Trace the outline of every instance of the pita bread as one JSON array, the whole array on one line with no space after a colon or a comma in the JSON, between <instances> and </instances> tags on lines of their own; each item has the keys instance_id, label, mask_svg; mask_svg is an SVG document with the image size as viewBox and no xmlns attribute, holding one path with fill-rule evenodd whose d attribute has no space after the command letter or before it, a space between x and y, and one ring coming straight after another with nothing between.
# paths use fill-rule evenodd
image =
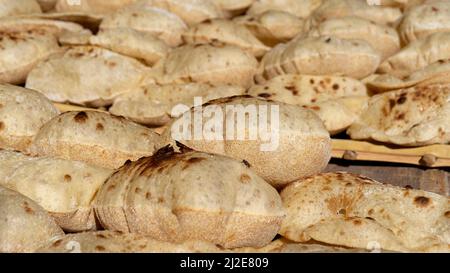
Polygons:
<instances>
[{"instance_id":1,"label":"pita bread","mask_svg":"<svg viewBox=\"0 0 450 273\"><path fill-rule=\"evenodd\" d=\"M215 2L215 0L210 0L206 1L202 0L145 0L140 1L145 5L156 7L169 11L175 14L181 18L186 23L191 26L202 22L208 20L219 18L224 18L225 14ZM238 1L241 2L246 2L244 1Z\"/></svg>"},{"instance_id":2,"label":"pita bread","mask_svg":"<svg viewBox=\"0 0 450 273\"><path fill-rule=\"evenodd\" d=\"M55 8L56 2L59 0L37 0L37 1L40 6L42 10L42 11L47 12L53 10Z\"/></svg>"},{"instance_id":3,"label":"pita bread","mask_svg":"<svg viewBox=\"0 0 450 273\"><path fill-rule=\"evenodd\" d=\"M348 77L330 76L318 76L293 74L279 75L263 84L252 86L246 93L253 96L261 98L265 98L286 103L298 105L306 105L331 100L338 98L352 96L368 96L369 94L365 85L359 81Z\"/></svg>"},{"instance_id":4,"label":"pita bread","mask_svg":"<svg viewBox=\"0 0 450 273\"><path fill-rule=\"evenodd\" d=\"M41 126L59 114L58 110L54 107L50 101L38 92L23 88L10 85L0 85L0 148L26 152L31 144L33 138L38 132Z\"/></svg>"},{"instance_id":5,"label":"pita bread","mask_svg":"<svg viewBox=\"0 0 450 273\"><path fill-rule=\"evenodd\" d=\"M56 11L61 13L66 12L77 12L100 13L111 13L121 9L130 4L137 1L135 0L81 0L76 4L72 4L71 1L63 0L57 0L55 8Z\"/></svg>"},{"instance_id":6,"label":"pita bread","mask_svg":"<svg viewBox=\"0 0 450 273\"><path fill-rule=\"evenodd\" d=\"M114 169L121 167L128 160L134 161L142 157L152 155L156 148L159 140L158 135L148 128L138 125L124 118L112 116L102 112L90 111L84 112L67 112L53 119L41 128L40 132L35 137L31 150L34 155L43 156L53 156L64 159L82 161L96 166Z\"/></svg>"},{"instance_id":7,"label":"pita bread","mask_svg":"<svg viewBox=\"0 0 450 273\"><path fill-rule=\"evenodd\" d=\"M151 34L142 32L127 28L118 28L114 29L109 29L101 31L95 36L90 37L89 42L93 45L105 48L121 54L142 60L148 65L153 65L168 53L170 49L168 45Z\"/></svg>"},{"instance_id":8,"label":"pita bread","mask_svg":"<svg viewBox=\"0 0 450 273\"><path fill-rule=\"evenodd\" d=\"M194 106L194 97L201 97L203 102L206 102L215 99L239 95L243 95L245 89L235 86L212 86L207 84L191 83L186 84L172 84L161 86L153 84L140 87L138 90L119 96L115 101L113 105L109 110L112 114L126 117L136 122L148 125L157 126L162 126L171 121L173 108L180 104L190 107Z\"/></svg>"},{"instance_id":9,"label":"pita bread","mask_svg":"<svg viewBox=\"0 0 450 273\"><path fill-rule=\"evenodd\" d=\"M371 98L368 108L360 117L349 129L347 133L354 139L373 139L379 141L408 146L419 146L435 144L446 144L450 142L450 124L448 119L450 112L450 87L447 85L430 85L432 86L417 87L384 93L375 96Z\"/></svg>"},{"instance_id":10,"label":"pita bread","mask_svg":"<svg viewBox=\"0 0 450 273\"><path fill-rule=\"evenodd\" d=\"M274 10L287 12L301 18L306 18L310 16L314 10L318 8L322 4L323 0L304 0L300 1L294 0L256 0L252 5L247 12L248 15L255 15L263 13L270 10Z\"/></svg>"},{"instance_id":11,"label":"pita bread","mask_svg":"<svg viewBox=\"0 0 450 273\"><path fill-rule=\"evenodd\" d=\"M227 252L211 243L196 241L191 241L180 243L171 243L158 241L145 236L131 233L125 233L110 231L100 231L96 232L89 232L67 235L56 238L47 246L35 251L41 253L216 253Z\"/></svg>"},{"instance_id":12,"label":"pita bread","mask_svg":"<svg viewBox=\"0 0 450 273\"><path fill-rule=\"evenodd\" d=\"M217 44L227 44L237 46L244 50L249 52L256 57L260 57L270 50L269 48L260 42L247 28L232 21L221 19L218 19L204 22L192 27L186 32L183 35L184 41L190 44L206 44L210 43Z\"/></svg>"},{"instance_id":13,"label":"pita bread","mask_svg":"<svg viewBox=\"0 0 450 273\"><path fill-rule=\"evenodd\" d=\"M317 22L322 22L329 19L350 16L356 16L382 24L393 24L402 17L402 13L399 8L386 6L372 5L368 4L367 0L327 0L317 9L316 9L312 15Z\"/></svg>"},{"instance_id":14,"label":"pita bread","mask_svg":"<svg viewBox=\"0 0 450 273\"><path fill-rule=\"evenodd\" d=\"M402 79L400 79L394 76L387 74L378 75L372 79L370 79L367 83L371 90L378 92L383 92L395 90L417 86L418 87L426 86L434 84L445 84L450 83L450 59L446 60L441 60L427 66L422 69L417 71Z\"/></svg>"},{"instance_id":15,"label":"pita bread","mask_svg":"<svg viewBox=\"0 0 450 273\"><path fill-rule=\"evenodd\" d=\"M29 16L31 17L12 17L0 18L0 31L11 32L11 31L24 32L31 30L38 29L44 29L48 32L58 36L62 35L64 33L81 33L89 30L85 29L80 25L75 23L55 20L47 19L36 18Z\"/></svg>"},{"instance_id":16,"label":"pita bread","mask_svg":"<svg viewBox=\"0 0 450 273\"><path fill-rule=\"evenodd\" d=\"M306 35L310 37L333 36L343 39L359 39L367 42L376 50L380 53L383 60L391 56L400 50L400 40L397 31L393 28L373 22L368 20L353 16L336 18L325 21L314 28Z\"/></svg>"},{"instance_id":17,"label":"pita bread","mask_svg":"<svg viewBox=\"0 0 450 273\"><path fill-rule=\"evenodd\" d=\"M446 1L442 1L440 2L420 5L413 7L405 14L399 27L399 30L401 37L405 44L407 44L416 40L424 38L432 33L441 32L450 32L450 3Z\"/></svg>"},{"instance_id":18,"label":"pita bread","mask_svg":"<svg viewBox=\"0 0 450 273\"><path fill-rule=\"evenodd\" d=\"M343 76L352 77L357 79L361 79L375 72L380 62L380 54L371 47L367 42L360 40L346 40L331 36L322 36L320 37L309 37L301 39L296 39L286 44L280 44L267 53L261 62L259 71L255 78L259 84L273 78L279 75L286 74L328 75ZM347 62L349 58L353 59L351 63Z\"/></svg>"},{"instance_id":19,"label":"pita bread","mask_svg":"<svg viewBox=\"0 0 450 273\"><path fill-rule=\"evenodd\" d=\"M88 13L82 12L72 12L52 12L39 14L23 15L19 18L43 19L50 20L54 20L58 21L75 23L80 25L94 32L98 31L99 26L105 15L101 14Z\"/></svg>"},{"instance_id":20,"label":"pita bread","mask_svg":"<svg viewBox=\"0 0 450 273\"><path fill-rule=\"evenodd\" d=\"M118 95L131 91L140 85L144 79L145 74L148 68L136 60L113 52L105 49L89 46L82 46L69 49L64 55L53 58L36 66L30 73L27 79L26 86L28 88L37 90L53 101L63 103L68 102L81 105L91 105L97 107L110 105Z\"/></svg>"},{"instance_id":21,"label":"pita bread","mask_svg":"<svg viewBox=\"0 0 450 273\"><path fill-rule=\"evenodd\" d=\"M367 89L364 84L357 80L345 77L325 76L316 76L287 74L276 77L262 85L255 85L247 91L248 94L256 97L278 101L290 104L303 106L313 111L315 111L324 123L326 128L332 135L340 133L349 127L357 118L367 104L369 98Z\"/></svg>"},{"instance_id":22,"label":"pita bread","mask_svg":"<svg viewBox=\"0 0 450 273\"><path fill-rule=\"evenodd\" d=\"M389 74L400 78L409 76L412 73L440 60L450 59L450 32L441 32L432 34L422 39L414 41L397 53L384 61L378 68L378 72L384 74Z\"/></svg>"},{"instance_id":23,"label":"pita bread","mask_svg":"<svg viewBox=\"0 0 450 273\"><path fill-rule=\"evenodd\" d=\"M52 218L39 206L31 200L20 194L0 186L0 252L5 253L32 252L46 244L55 237L63 235L62 231L56 224Z\"/></svg>"},{"instance_id":24,"label":"pita bread","mask_svg":"<svg viewBox=\"0 0 450 273\"><path fill-rule=\"evenodd\" d=\"M187 25L175 14L165 10L147 5L132 5L132 6L118 11L105 17L100 26L101 31L114 28L131 28L138 31L149 33L162 40L170 46L175 47L182 43L182 39L181 35L187 30Z\"/></svg>"},{"instance_id":25,"label":"pita bread","mask_svg":"<svg viewBox=\"0 0 450 273\"><path fill-rule=\"evenodd\" d=\"M292 241L303 242L312 239L329 244L360 248L366 248L375 242L381 249L404 252L409 251L449 251L450 233L448 212L450 208L449 201L447 197L419 190L405 189L380 183L364 177L346 173L330 173L319 175L295 182L284 189L281 194L285 208L287 208L288 214L279 233Z\"/></svg>"},{"instance_id":26,"label":"pita bread","mask_svg":"<svg viewBox=\"0 0 450 273\"><path fill-rule=\"evenodd\" d=\"M233 20L237 23L241 24L248 28L255 36L265 44L269 46L274 46L279 43L288 42L303 31L304 24L304 20L293 15L287 12L281 11L270 10L254 16L248 15L238 17Z\"/></svg>"},{"instance_id":27,"label":"pita bread","mask_svg":"<svg viewBox=\"0 0 450 273\"><path fill-rule=\"evenodd\" d=\"M81 162L64 160L51 158L44 158L22 157L16 153L3 151L2 150L0 158L1 163L5 162L10 165L14 162L15 168L3 173L0 184L1 184L24 195L33 200L41 206L55 218L58 225L65 230L71 232L77 232L95 229L96 224L92 206L92 202L97 192L113 171L108 169L93 167Z\"/></svg>"},{"instance_id":28,"label":"pita bread","mask_svg":"<svg viewBox=\"0 0 450 273\"><path fill-rule=\"evenodd\" d=\"M0 41L0 83L22 84L25 80L28 74L39 62L43 61L52 55L62 51L61 50L55 36L45 29L34 29L29 31L19 32L20 31L4 32L0 31L2 39Z\"/></svg>"},{"instance_id":29,"label":"pita bread","mask_svg":"<svg viewBox=\"0 0 450 273\"><path fill-rule=\"evenodd\" d=\"M326 166L330 158L331 146L329 134L325 129L320 119L312 111L306 110L299 106L285 104L280 102L269 101L257 99L250 96L242 96L220 99L208 102L202 108L196 107L185 113L179 118L171 123L162 136L165 142L169 143L173 138L184 145L196 150L229 156L241 160L246 160L258 174L275 187L280 187L296 179L321 172ZM211 121L211 114L204 114L218 107L222 110L225 127L222 131L221 140L217 140L217 133L214 140L206 139L194 140L178 135L180 123L184 124L185 120L192 122L192 117L203 115L204 131L208 131ZM247 118L262 119L265 123L266 131L275 130L277 135L273 134L270 142L268 137L264 137L257 125L248 125ZM273 122L267 117L255 110L253 115L251 109L257 109L263 108L272 113L273 109L278 109L279 122ZM245 137L236 136L235 127L245 126ZM260 131L257 136L251 137L250 131ZM236 111L229 110L230 106L234 106ZM243 111L237 113L240 105ZM193 126L188 128L194 130ZM226 132L231 131L233 135ZM246 124L242 125L244 120ZM274 145L269 147L263 146Z\"/></svg>"},{"instance_id":30,"label":"pita bread","mask_svg":"<svg viewBox=\"0 0 450 273\"><path fill-rule=\"evenodd\" d=\"M284 215L280 198L276 190L253 172L246 164L223 156L207 154L183 149L181 154L175 153L170 147L165 147L154 156L126 165L111 177L98 193L95 209L101 224L108 230L145 234L155 239L168 242L183 242L187 240L198 240L213 243L226 248L249 247L261 247L267 244L276 236Z\"/></svg>"},{"instance_id":31,"label":"pita bread","mask_svg":"<svg viewBox=\"0 0 450 273\"><path fill-rule=\"evenodd\" d=\"M226 45L222 46L202 45L186 45L175 49L157 63L152 72L152 76L159 84L182 83L196 82L201 83L207 83L216 86L229 84L248 88L253 82L253 77L256 72L258 63L255 57L237 47Z\"/></svg>"},{"instance_id":32,"label":"pita bread","mask_svg":"<svg viewBox=\"0 0 450 273\"><path fill-rule=\"evenodd\" d=\"M359 117L367 106L370 97L359 96L357 97L345 97L327 101L315 103L309 105L305 105L304 107L313 111L317 114L324 123L325 126L332 136L340 133L344 131L350 127Z\"/></svg>"},{"instance_id":33,"label":"pita bread","mask_svg":"<svg viewBox=\"0 0 450 273\"><path fill-rule=\"evenodd\" d=\"M42 12L40 7L36 0L0 0L0 17L5 17L18 15L25 14L40 13Z\"/></svg>"}]
</instances>

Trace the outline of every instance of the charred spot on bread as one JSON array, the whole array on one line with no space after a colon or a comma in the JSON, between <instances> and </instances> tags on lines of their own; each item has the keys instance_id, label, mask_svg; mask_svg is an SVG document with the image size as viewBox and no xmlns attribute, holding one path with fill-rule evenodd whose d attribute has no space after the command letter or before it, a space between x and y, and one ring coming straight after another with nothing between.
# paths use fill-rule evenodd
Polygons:
<instances>
[{"instance_id":1,"label":"charred spot on bread","mask_svg":"<svg viewBox=\"0 0 450 273\"><path fill-rule=\"evenodd\" d=\"M244 160L242 161L244 165L248 168L252 167L251 166L251 164L246 160Z\"/></svg>"},{"instance_id":2,"label":"charred spot on bread","mask_svg":"<svg viewBox=\"0 0 450 273\"><path fill-rule=\"evenodd\" d=\"M30 207L28 202L26 200L24 203L23 201L22 207L23 207L25 212L28 214L34 214L34 210Z\"/></svg>"},{"instance_id":3,"label":"charred spot on bread","mask_svg":"<svg viewBox=\"0 0 450 273\"><path fill-rule=\"evenodd\" d=\"M243 174L240 176L240 180L239 178L240 182L243 182L241 183L246 184L250 182L251 181L251 177L247 174Z\"/></svg>"},{"instance_id":4,"label":"charred spot on bread","mask_svg":"<svg viewBox=\"0 0 450 273\"><path fill-rule=\"evenodd\" d=\"M272 95L268 93L261 93L257 95L259 96L258 97L266 98L270 98Z\"/></svg>"},{"instance_id":5,"label":"charred spot on bread","mask_svg":"<svg viewBox=\"0 0 450 273\"><path fill-rule=\"evenodd\" d=\"M292 92L293 95L298 95L298 91L294 85L288 85L284 87L286 88L284 89L286 89Z\"/></svg>"},{"instance_id":6,"label":"charred spot on bread","mask_svg":"<svg viewBox=\"0 0 450 273\"><path fill-rule=\"evenodd\" d=\"M424 196L418 196L414 198L414 204L419 207L427 207L431 202L432 201L428 198Z\"/></svg>"},{"instance_id":7,"label":"charred spot on bread","mask_svg":"<svg viewBox=\"0 0 450 273\"><path fill-rule=\"evenodd\" d=\"M72 177L68 174L64 175L64 181L67 182L71 182L72 181Z\"/></svg>"},{"instance_id":8,"label":"charred spot on bread","mask_svg":"<svg viewBox=\"0 0 450 273\"><path fill-rule=\"evenodd\" d=\"M74 121L78 123L84 123L88 120L88 116L86 112L82 111L83 112L78 112L74 117Z\"/></svg>"},{"instance_id":9,"label":"charred spot on bread","mask_svg":"<svg viewBox=\"0 0 450 273\"><path fill-rule=\"evenodd\" d=\"M104 129L104 127L102 123L97 123L96 126L96 130L99 131L103 131Z\"/></svg>"}]
</instances>

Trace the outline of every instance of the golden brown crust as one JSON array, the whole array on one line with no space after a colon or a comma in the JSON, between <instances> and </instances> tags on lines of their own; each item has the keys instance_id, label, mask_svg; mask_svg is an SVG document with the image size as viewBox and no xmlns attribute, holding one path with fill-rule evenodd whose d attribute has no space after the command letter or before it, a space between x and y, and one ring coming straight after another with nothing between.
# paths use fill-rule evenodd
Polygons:
<instances>
[{"instance_id":1,"label":"golden brown crust","mask_svg":"<svg viewBox=\"0 0 450 273\"><path fill-rule=\"evenodd\" d=\"M114 169L121 167L128 160L134 161L142 157L152 155L158 145L159 137L156 133L147 128L134 123L122 117L113 116L106 113L91 111L81 112L68 112L56 117L42 127L35 139L31 151L34 155L59 157L64 159L84 161L97 166Z\"/></svg>"},{"instance_id":2,"label":"golden brown crust","mask_svg":"<svg viewBox=\"0 0 450 273\"><path fill-rule=\"evenodd\" d=\"M322 174L300 180L289 185L280 193L287 211L287 215L279 233L286 238L299 242L306 242L312 239L330 244L361 248L367 248L374 242L382 249L396 251L421 251L430 252L447 250L450 237L448 223L449 219L444 216L449 209L449 201L447 197L423 191L384 185L369 178L353 174L339 172Z\"/></svg>"},{"instance_id":3,"label":"golden brown crust","mask_svg":"<svg viewBox=\"0 0 450 273\"><path fill-rule=\"evenodd\" d=\"M145 158L133 163L127 164L107 181L97 196L95 210L102 225L107 229L144 234L161 241L178 242L189 240L201 240L217 244L229 248L248 246L262 246L270 242L277 233L283 217L283 210L280 205L278 193L264 181L253 173L244 163L220 156L216 156L192 151L186 147L181 146L181 153L174 153L172 148L166 147L150 158ZM220 172L224 169L229 169L228 175Z\"/></svg>"}]
</instances>

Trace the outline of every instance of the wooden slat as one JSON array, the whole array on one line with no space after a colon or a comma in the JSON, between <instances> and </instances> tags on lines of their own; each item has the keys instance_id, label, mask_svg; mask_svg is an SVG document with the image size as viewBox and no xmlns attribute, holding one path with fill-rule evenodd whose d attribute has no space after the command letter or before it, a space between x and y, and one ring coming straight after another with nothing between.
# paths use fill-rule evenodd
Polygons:
<instances>
[{"instance_id":1,"label":"wooden slat","mask_svg":"<svg viewBox=\"0 0 450 273\"><path fill-rule=\"evenodd\" d=\"M333 151L332 156L335 158L344 158L344 155L349 153L353 156L352 160L374 161L423 165L421 162L422 157L426 155L431 155L436 157L436 161L432 164L427 165L427 167L450 167L450 145L433 145L421 147L414 147L394 148L379 144L375 144L368 142L360 141L333 139Z\"/></svg>"},{"instance_id":2,"label":"wooden slat","mask_svg":"<svg viewBox=\"0 0 450 273\"><path fill-rule=\"evenodd\" d=\"M450 192L450 174L448 171L440 169L427 169L411 166L404 166L395 164L383 165L387 163L364 162L360 162L349 165L343 160L333 159L324 172L332 172L343 171L363 175L384 183L388 183L397 186L403 187L410 186L414 188L436 193L448 196Z\"/></svg>"}]
</instances>

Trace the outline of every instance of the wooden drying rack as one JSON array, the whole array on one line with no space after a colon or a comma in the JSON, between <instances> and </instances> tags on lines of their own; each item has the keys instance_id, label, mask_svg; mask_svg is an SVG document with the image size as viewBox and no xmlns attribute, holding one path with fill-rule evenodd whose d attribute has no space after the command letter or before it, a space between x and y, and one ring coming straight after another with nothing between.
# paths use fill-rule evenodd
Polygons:
<instances>
[{"instance_id":1,"label":"wooden drying rack","mask_svg":"<svg viewBox=\"0 0 450 273\"><path fill-rule=\"evenodd\" d=\"M436 168L439 167L450 167L450 145L433 145L421 147L395 147L387 145L363 141L359 141L339 139L333 139L333 146L332 157L341 159L361 161L372 161L409 164L417 165ZM55 105L61 112L91 110L104 112L106 111L101 110L76 106L64 104L55 103ZM155 131L160 133L162 130L155 129Z\"/></svg>"}]
</instances>

